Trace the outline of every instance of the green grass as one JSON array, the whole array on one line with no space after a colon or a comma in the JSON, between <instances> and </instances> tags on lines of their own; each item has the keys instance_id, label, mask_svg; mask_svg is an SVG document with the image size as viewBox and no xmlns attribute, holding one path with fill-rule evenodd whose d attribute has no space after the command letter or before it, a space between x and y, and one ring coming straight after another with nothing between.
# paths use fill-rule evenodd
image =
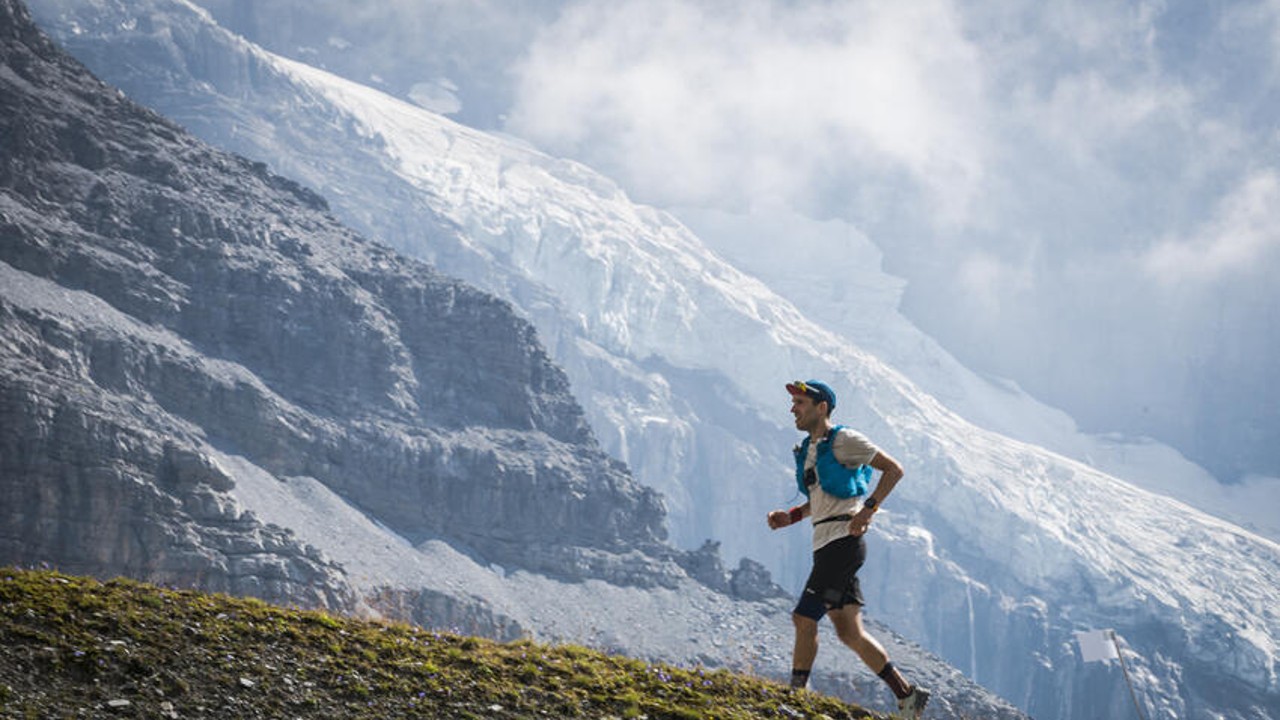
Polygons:
<instances>
[{"instance_id":1,"label":"green grass","mask_svg":"<svg viewBox=\"0 0 1280 720\"><path fill-rule=\"evenodd\" d=\"M875 718L857 707L808 691L794 692L775 682L726 671L650 664L570 645L552 646L525 641L501 643L395 623L369 621L276 607L257 600L166 589L124 579L103 582L51 572L0 568L0 718L140 717L223 718L687 718L692 719L786 717Z\"/></svg>"}]
</instances>

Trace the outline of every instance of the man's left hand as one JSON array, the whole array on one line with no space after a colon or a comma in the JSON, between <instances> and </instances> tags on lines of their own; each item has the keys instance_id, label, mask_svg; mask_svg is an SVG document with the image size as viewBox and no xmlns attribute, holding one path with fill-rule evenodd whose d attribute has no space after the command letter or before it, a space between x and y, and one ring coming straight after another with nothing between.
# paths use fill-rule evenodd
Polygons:
<instances>
[{"instance_id":1,"label":"man's left hand","mask_svg":"<svg viewBox=\"0 0 1280 720\"><path fill-rule=\"evenodd\" d=\"M854 536L860 536L868 531L874 511L863 508L856 513L851 519L848 526L850 534Z\"/></svg>"}]
</instances>

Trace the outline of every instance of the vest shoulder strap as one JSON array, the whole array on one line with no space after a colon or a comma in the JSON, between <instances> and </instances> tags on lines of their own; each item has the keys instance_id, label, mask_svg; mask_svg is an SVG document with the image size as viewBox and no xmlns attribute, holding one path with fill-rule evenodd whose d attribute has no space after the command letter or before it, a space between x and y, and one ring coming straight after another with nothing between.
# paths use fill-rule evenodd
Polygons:
<instances>
[{"instance_id":1,"label":"vest shoulder strap","mask_svg":"<svg viewBox=\"0 0 1280 720\"><path fill-rule=\"evenodd\" d=\"M830 430L827 436L826 441L829 443L833 442L835 437L839 431L846 427L842 425L834 425Z\"/></svg>"}]
</instances>

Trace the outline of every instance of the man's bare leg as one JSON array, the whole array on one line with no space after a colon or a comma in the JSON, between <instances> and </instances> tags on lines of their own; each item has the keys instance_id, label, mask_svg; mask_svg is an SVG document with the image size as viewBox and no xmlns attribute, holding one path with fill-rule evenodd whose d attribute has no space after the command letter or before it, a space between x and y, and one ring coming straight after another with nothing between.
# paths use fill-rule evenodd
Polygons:
<instances>
[{"instance_id":1,"label":"man's bare leg","mask_svg":"<svg viewBox=\"0 0 1280 720\"><path fill-rule=\"evenodd\" d=\"M793 651L791 686L795 688L802 688L807 685L809 674L815 661L818 649L818 623L811 618L793 613L792 617L795 628L795 639Z\"/></svg>"},{"instance_id":2,"label":"man's bare leg","mask_svg":"<svg viewBox=\"0 0 1280 720\"><path fill-rule=\"evenodd\" d=\"M832 621L839 639L847 646L854 651L873 672L880 672L888 661L887 653L879 643L866 632L862 622L861 607L855 604L849 604L838 609L829 611L828 616Z\"/></svg>"},{"instance_id":3,"label":"man's bare leg","mask_svg":"<svg viewBox=\"0 0 1280 720\"><path fill-rule=\"evenodd\" d=\"M884 680L896 697L900 700L910 695L913 688L890 661L882 645L866 632L862 622L860 605L851 604L828 612L840 640L854 651L871 670Z\"/></svg>"}]
</instances>

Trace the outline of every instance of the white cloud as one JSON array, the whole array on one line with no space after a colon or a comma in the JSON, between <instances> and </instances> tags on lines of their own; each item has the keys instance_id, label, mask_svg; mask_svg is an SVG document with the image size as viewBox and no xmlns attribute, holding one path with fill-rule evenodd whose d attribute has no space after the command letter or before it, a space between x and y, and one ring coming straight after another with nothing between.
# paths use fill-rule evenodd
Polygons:
<instances>
[{"instance_id":1,"label":"white cloud","mask_svg":"<svg viewBox=\"0 0 1280 720\"><path fill-rule=\"evenodd\" d=\"M957 269L957 284L965 296L963 301L967 307L996 316L1000 313L1003 304L1012 298L1023 296L1034 288L1034 277L1029 263L1015 263L986 252L978 252L970 255L962 261Z\"/></svg>"},{"instance_id":2,"label":"white cloud","mask_svg":"<svg viewBox=\"0 0 1280 720\"><path fill-rule=\"evenodd\" d=\"M1080 73L1060 78L1038 115L1041 120L1041 129L1056 147L1068 149L1079 163L1095 162L1094 154L1111 150L1151 124L1178 120L1186 116L1186 110L1192 99L1183 88L1148 78L1116 81L1093 68Z\"/></svg>"},{"instance_id":3,"label":"white cloud","mask_svg":"<svg viewBox=\"0 0 1280 720\"><path fill-rule=\"evenodd\" d=\"M844 1L809 5L755 0L740 3L663 0L573 4L534 44L517 70L518 86L507 129L553 150L581 158L616 176L640 198L657 203L742 203L767 194L797 198L879 175L906 177L940 203L942 211L961 215L983 173L982 80L974 50L964 38L953 6L944 0L897 4Z\"/></svg>"},{"instance_id":4,"label":"white cloud","mask_svg":"<svg viewBox=\"0 0 1280 720\"><path fill-rule=\"evenodd\" d=\"M1280 248L1280 178L1274 170L1262 170L1252 174L1219 203L1213 217L1188 236L1167 238L1146 253L1142 259L1144 269L1162 282L1171 284L1197 280L1207 283L1229 274L1249 272L1259 267L1264 257Z\"/></svg>"}]
</instances>

